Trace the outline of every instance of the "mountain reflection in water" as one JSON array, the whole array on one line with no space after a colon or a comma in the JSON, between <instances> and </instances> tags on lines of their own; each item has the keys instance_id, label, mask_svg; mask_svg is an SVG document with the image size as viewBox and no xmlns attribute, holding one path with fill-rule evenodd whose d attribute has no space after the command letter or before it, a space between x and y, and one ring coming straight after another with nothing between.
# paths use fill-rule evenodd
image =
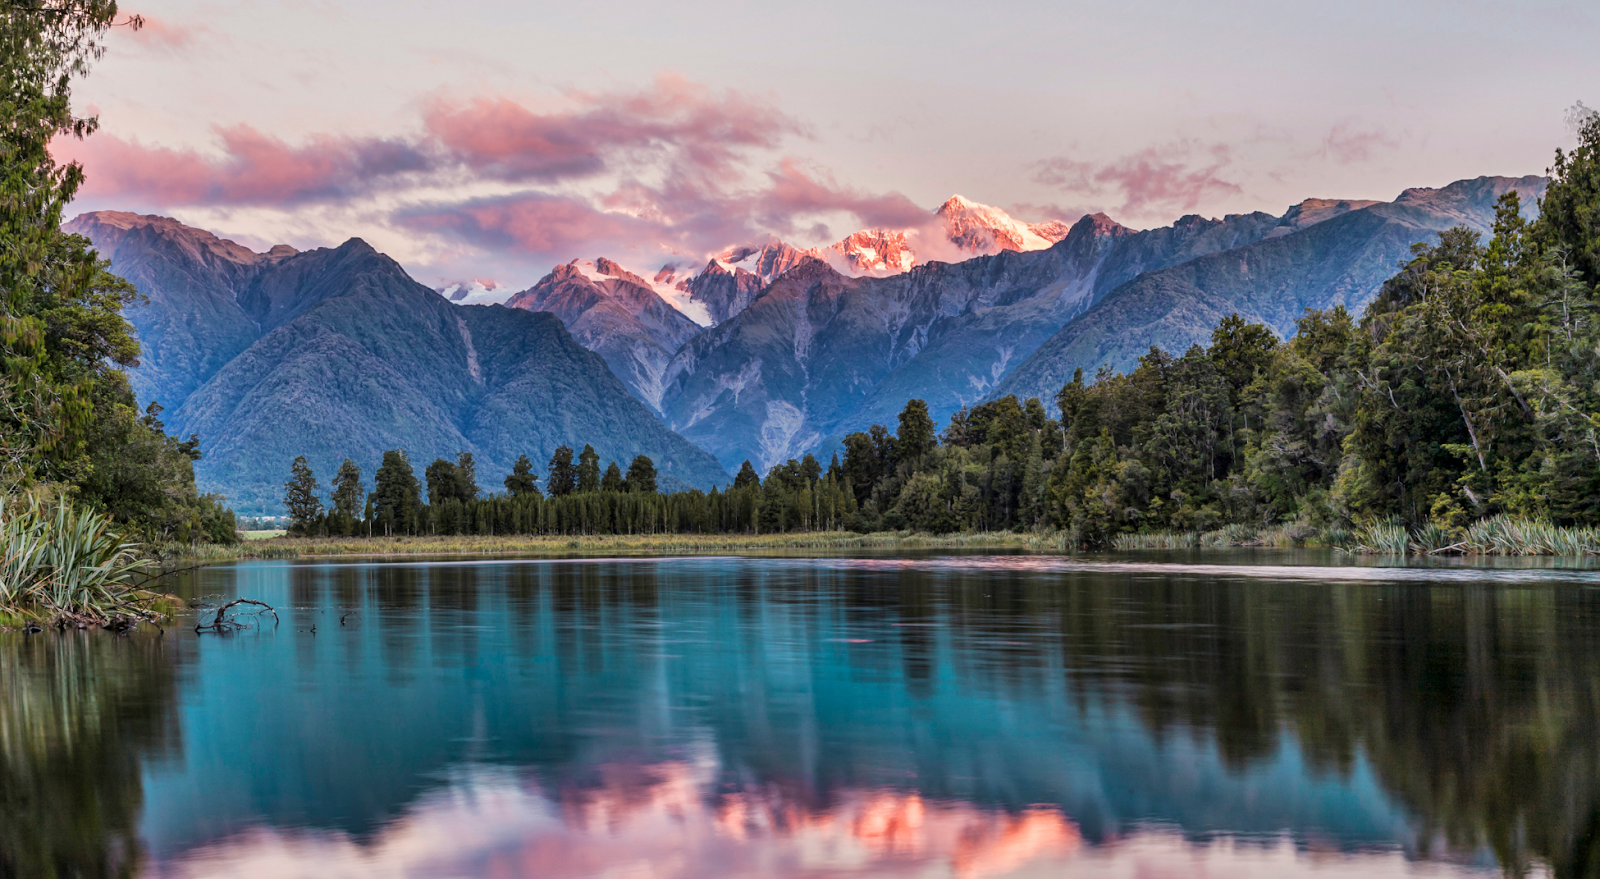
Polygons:
<instances>
[{"instance_id":1,"label":"mountain reflection in water","mask_svg":"<svg viewBox=\"0 0 1600 879\"><path fill-rule=\"evenodd\" d=\"M179 585L189 598L259 597L279 607L282 625L218 639L175 627L163 638L89 635L0 636L0 875L211 877L970 876L1600 875L1600 573L1584 570L1288 566L1306 557L1206 554L1171 565L1032 557L627 560L404 564L253 564L205 569Z\"/></svg>"}]
</instances>

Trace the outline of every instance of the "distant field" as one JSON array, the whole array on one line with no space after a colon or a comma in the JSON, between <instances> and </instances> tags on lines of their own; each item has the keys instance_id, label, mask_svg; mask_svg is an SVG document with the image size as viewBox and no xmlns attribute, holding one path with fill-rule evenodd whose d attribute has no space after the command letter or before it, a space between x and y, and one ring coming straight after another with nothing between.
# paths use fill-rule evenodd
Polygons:
<instances>
[{"instance_id":1,"label":"distant field","mask_svg":"<svg viewBox=\"0 0 1600 879\"><path fill-rule=\"evenodd\" d=\"M608 554L685 554L728 551L976 548L985 547L1060 551L1064 546L1061 535L999 532L936 536L917 533L891 532L871 534L820 532L761 535L714 535L548 536L357 538L285 538L282 531L245 532L246 542L237 546L177 545L164 548L163 557L174 559L216 560L337 556L445 555L535 555L562 556Z\"/></svg>"}]
</instances>

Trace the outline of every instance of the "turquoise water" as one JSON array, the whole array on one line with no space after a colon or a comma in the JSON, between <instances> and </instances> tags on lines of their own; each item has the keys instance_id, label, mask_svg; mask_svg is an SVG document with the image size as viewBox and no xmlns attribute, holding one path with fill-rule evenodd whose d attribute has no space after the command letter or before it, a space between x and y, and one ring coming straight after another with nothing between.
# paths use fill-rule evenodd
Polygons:
<instances>
[{"instance_id":1,"label":"turquoise water","mask_svg":"<svg viewBox=\"0 0 1600 879\"><path fill-rule=\"evenodd\" d=\"M9 875L408 877L1596 875L1600 854L1600 573L1586 568L1349 566L1316 554L1215 553L1082 558L989 555L841 558L709 558L393 563L250 563L204 569L174 584L190 600L263 599L280 612L230 636L195 635L192 619L156 633L0 635L0 675L7 688L0 742L0 867Z\"/></svg>"}]
</instances>

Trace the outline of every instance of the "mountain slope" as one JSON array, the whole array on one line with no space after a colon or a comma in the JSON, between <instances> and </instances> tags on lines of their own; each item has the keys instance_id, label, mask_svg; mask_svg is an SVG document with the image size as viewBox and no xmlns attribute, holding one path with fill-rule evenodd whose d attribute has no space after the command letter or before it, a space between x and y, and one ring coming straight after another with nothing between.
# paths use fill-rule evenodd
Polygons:
<instances>
[{"instance_id":1,"label":"mountain slope","mask_svg":"<svg viewBox=\"0 0 1600 879\"><path fill-rule=\"evenodd\" d=\"M261 270L295 253L292 247L278 246L263 255L170 218L109 211L82 214L64 226L65 230L88 237L102 256L111 259L115 272L135 284L148 301L128 307L126 315L136 328L142 350L139 367L129 370L130 383L141 402L156 400L169 409L178 407L194 389L257 339L261 324L290 311L282 303L274 310L270 291L250 292Z\"/></svg>"},{"instance_id":2,"label":"mountain slope","mask_svg":"<svg viewBox=\"0 0 1600 879\"><path fill-rule=\"evenodd\" d=\"M303 453L325 480L346 455L361 464L370 476L384 449L406 448L418 470L435 457L474 452L484 487L493 490L521 453L542 464L558 445L592 443L605 459L626 462L639 453L654 458L667 484L707 486L727 479L712 457L671 432L611 374L600 357L577 344L556 316L494 306L456 306L409 278L398 265L357 239L338 248L311 251L285 259L272 275L337 278L342 294L329 297L262 337L199 388L169 421L176 431L200 433L206 455L195 469L203 487L228 493L241 511L274 509L292 458Z\"/></svg>"},{"instance_id":3,"label":"mountain slope","mask_svg":"<svg viewBox=\"0 0 1600 879\"><path fill-rule=\"evenodd\" d=\"M661 404L664 372L674 353L701 328L658 295L648 282L604 258L591 263L577 260L557 267L534 286L514 295L504 304L508 307L556 314L581 345L601 355L613 373L620 378L634 396L658 410Z\"/></svg>"},{"instance_id":4,"label":"mountain slope","mask_svg":"<svg viewBox=\"0 0 1600 879\"><path fill-rule=\"evenodd\" d=\"M1291 211L1284 219L1261 213L1210 220L1189 216L1170 227L1136 233L1100 215L1082 218L1061 241L1044 250L1002 252L953 264L934 262L888 277L849 278L814 260L782 277L756 296L745 310L693 339L673 360L662 410L673 427L714 453L731 469L747 458L765 468L875 422L890 424L909 397L921 397L941 422L961 406L984 398L1004 374L1104 292L1143 272L1292 230L1287 224L1311 221Z\"/></svg>"},{"instance_id":5,"label":"mountain slope","mask_svg":"<svg viewBox=\"0 0 1600 879\"><path fill-rule=\"evenodd\" d=\"M1125 371L1153 344L1177 353L1207 341L1218 320L1234 312L1288 335L1306 308L1364 307L1408 255L1412 243L1435 240L1439 232L1460 224L1485 232L1493 222L1495 201L1506 191L1516 188L1529 206L1544 188L1544 177L1487 177L1455 182L1441 189L1409 189L1394 201L1342 212L1327 202L1311 203L1293 219L1302 223L1333 211L1336 215L1272 238L1143 275L1111 291L1092 308L1063 327L1004 379L993 393L1051 398L1079 367L1091 374L1102 365Z\"/></svg>"}]
</instances>

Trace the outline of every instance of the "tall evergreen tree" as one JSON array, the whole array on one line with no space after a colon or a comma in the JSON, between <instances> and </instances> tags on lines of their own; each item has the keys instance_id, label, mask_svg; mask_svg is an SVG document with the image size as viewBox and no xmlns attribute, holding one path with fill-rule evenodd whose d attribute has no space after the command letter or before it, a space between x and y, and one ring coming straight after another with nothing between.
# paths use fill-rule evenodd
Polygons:
<instances>
[{"instance_id":1,"label":"tall evergreen tree","mask_svg":"<svg viewBox=\"0 0 1600 879\"><path fill-rule=\"evenodd\" d=\"M504 483L508 493L513 497L520 498L538 495L537 481L538 477L532 472L532 464L526 454L520 456L515 463L511 474L506 477Z\"/></svg>"},{"instance_id":2,"label":"tall evergreen tree","mask_svg":"<svg viewBox=\"0 0 1600 879\"><path fill-rule=\"evenodd\" d=\"M323 514L323 503L320 496L321 488L304 456L298 456L292 463L290 479L284 485L285 492L283 502L291 521L290 531L294 533L305 533Z\"/></svg>"},{"instance_id":3,"label":"tall evergreen tree","mask_svg":"<svg viewBox=\"0 0 1600 879\"><path fill-rule=\"evenodd\" d=\"M896 448L901 461L917 461L933 449L937 445L936 426L930 415L926 402L920 399L910 399L899 415L899 427L897 435Z\"/></svg>"},{"instance_id":4,"label":"tall evergreen tree","mask_svg":"<svg viewBox=\"0 0 1600 879\"><path fill-rule=\"evenodd\" d=\"M600 490L600 478L599 457L591 445L585 444L578 456L578 464L576 474L576 490L580 492L592 492Z\"/></svg>"},{"instance_id":5,"label":"tall evergreen tree","mask_svg":"<svg viewBox=\"0 0 1600 879\"><path fill-rule=\"evenodd\" d=\"M624 491L626 486L623 474L616 462L611 461L605 471L600 482L600 490L609 493L619 493Z\"/></svg>"},{"instance_id":6,"label":"tall evergreen tree","mask_svg":"<svg viewBox=\"0 0 1600 879\"><path fill-rule=\"evenodd\" d=\"M476 477L475 461L471 452L464 451L459 453L456 465L457 491L456 496L464 501L476 499L481 493Z\"/></svg>"},{"instance_id":7,"label":"tall evergreen tree","mask_svg":"<svg viewBox=\"0 0 1600 879\"><path fill-rule=\"evenodd\" d=\"M384 521L387 534L411 532L413 520L420 503L420 486L405 450L391 450L384 453L381 464L375 475L375 489L373 496L377 513Z\"/></svg>"},{"instance_id":8,"label":"tall evergreen tree","mask_svg":"<svg viewBox=\"0 0 1600 879\"><path fill-rule=\"evenodd\" d=\"M332 494L331 498L334 509L343 515L353 519L361 518L364 494L360 468L347 457L342 463L332 483Z\"/></svg>"},{"instance_id":9,"label":"tall evergreen tree","mask_svg":"<svg viewBox=\"0 0 1600 879\"><path fill-rule=\"evenodd\" d=\"M644 455L638 455L631 463L626 475L626 488L629 493L646 493L653 494L657 492L657 476L656 469L651 459Z\"/></svg>"},{"instance_id":10,"label":"tall evergreen tree","mask_svg":"<svg viewBox=\"0 0 1600 879\"><path fill-rule=\"evenodd\" d=\"M749 460L744 460L733 482L733 487L737 489L753 486L760 487L760 478Z\"/></svg>"},{"instance_id":11,"label":"tall evergreen tree","mask_svg":"<svg viewBox=\"0 0 1600 879\"><path fill-rule=\"evenodd\" d=\"M551 496L556 497L573 493L577 487L577 479L576 468L573 461L573 453L570 447L563 445L555 450L548 464L546 486Z\"/></svg>"}]
</instances>

